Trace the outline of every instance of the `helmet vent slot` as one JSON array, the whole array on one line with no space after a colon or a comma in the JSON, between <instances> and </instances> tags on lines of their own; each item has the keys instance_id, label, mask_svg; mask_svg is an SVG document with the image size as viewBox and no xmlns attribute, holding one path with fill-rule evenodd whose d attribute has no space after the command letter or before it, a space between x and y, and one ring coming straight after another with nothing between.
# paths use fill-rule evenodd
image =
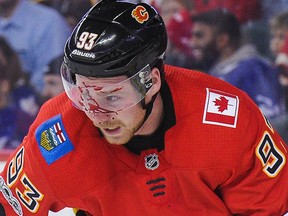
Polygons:
<instances>
[{"instance_id":1,"label":"helmet vent slot","mask_svg":"<svg viewBox=\"0 0 288 216\"><path fill-rule=\"evenodd\" d=\"M117 69L122 67L126 67L124 66L128 65L128 63L132 60L134 56L132 56L130 57L125 59L117 63L110 67L109 66L109 70Z\"/></svg>"},{"instance_id":2,"label":"helmet vent slot","mask_svg":"<svg viewBox=\"0 0 288 216\"><path fill-rule=\"evenodd\" d=\"M102 61L105 62L109 61L114 59L122 54L120 51L114 51L110 53L102 58Z\"/></svg>"}]
</instances>

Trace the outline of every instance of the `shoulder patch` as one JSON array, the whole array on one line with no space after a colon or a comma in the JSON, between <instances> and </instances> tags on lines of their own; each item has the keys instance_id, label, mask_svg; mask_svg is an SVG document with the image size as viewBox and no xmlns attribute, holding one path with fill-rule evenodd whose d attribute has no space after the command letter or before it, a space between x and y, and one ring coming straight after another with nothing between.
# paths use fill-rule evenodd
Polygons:
<instances>
[{"instance_id":1,"label":"shoulder patch","mask_svg":"<svg viewBox=\"0 0 288 216\"><path fill-rule=\"evenodd\" d=\"M212 89L207 88L206 91L207 92L206 97L206 101L204 110L203 121L204 124L213 124L218 125L235 128L237 123L238 114L239 100L238 96L234 95L224 92L218 90Z\"/></svg>"},{"instance_id":2,"label":"shoulder patch","mask_svg":"<svg viewBox=\"0 0 288 216\"><path fill-rule=\"evenodd\" d=\"M35 134L38 145L39 148L42 155L46 161L49 165L51 164L62 157L70 152L74 149L74 147L69 138L63 124L61 117L61 115L58 115L54 117L41 124L37 129Z\"/></svg>"}]
</instances>

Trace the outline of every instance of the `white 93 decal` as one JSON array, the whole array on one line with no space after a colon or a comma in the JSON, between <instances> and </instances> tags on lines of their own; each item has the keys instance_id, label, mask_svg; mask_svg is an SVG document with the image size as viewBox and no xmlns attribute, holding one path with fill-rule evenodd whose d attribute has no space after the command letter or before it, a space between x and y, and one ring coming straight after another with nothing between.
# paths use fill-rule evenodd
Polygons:
<instances>
[{"instance_id":1,"label":"white 93 decal","mask_svg":"<svg viewBox=\"0 0 288 216\"><path fill-rule=\"evenodd\" d=\"M97 39L98 35L98 34L86 32L82 32L79 38L78 39L77 45L76 45L78 49L92 50L90 49L92 49L96 39Z\"/></svg>"},{"instance_id":2,"label":"white 93 decal","mask_svg":"<svg viewBox=\"0 0 288 216\"><path fill-rule=\"evenodd\" d=\"M262 164L263 168L263 172L269 177L273 178L276 177L283 167L285 165L286 161L285 155L278 148L274 142L272 138L268 132L265 132L261 140L256 149L256 154Z\"/></svg>"}]
</instances>

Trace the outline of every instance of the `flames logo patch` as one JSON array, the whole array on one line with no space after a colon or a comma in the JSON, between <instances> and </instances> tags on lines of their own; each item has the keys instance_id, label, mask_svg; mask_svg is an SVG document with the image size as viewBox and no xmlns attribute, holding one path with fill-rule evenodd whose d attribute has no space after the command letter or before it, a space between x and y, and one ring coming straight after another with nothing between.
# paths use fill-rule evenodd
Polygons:
<instances>
[{"instance_id":1,"label":"flames logo patch","mask_svg":"<svg viewBox=\"0 0 288 216\"><path fill-rule=\"evenodd\" d=\"M149 14L144 6L138 5L132 12L131 14L134 19L138 22L142 24L149 19Z\"/></svg>"}]
</instances>

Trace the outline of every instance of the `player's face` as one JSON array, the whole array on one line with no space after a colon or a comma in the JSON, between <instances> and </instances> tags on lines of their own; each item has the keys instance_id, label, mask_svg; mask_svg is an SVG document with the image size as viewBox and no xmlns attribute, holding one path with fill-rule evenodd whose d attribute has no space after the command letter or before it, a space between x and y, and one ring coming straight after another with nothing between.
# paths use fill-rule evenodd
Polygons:
<instances>
[{"instance_id":1,"label":"player's face","mask_svg":"<svg viewBox=\"0 0 288 216\"><path fill-rule=\"evenodd\" d=\"M107 112L107 109L103 109L103 112L100 104L105 104L101 101L98 108L102 110L98 112L92 112L88 109L83 110L96 127L98 127L103 134L107 141L112 144L118 144L118 145L127 143L131 139L142 124L144 120L145 111L141 107L140 102L130 108L119 111L115 111ZM77 76L77 84L85 86L95 86L99 85L99 83L113 86L113 83L119 83L124 81L128 78L125 76L119 76L119 77L100 79L102 78L94 79L89 78L82 76ZM137 91L130 82L125 84L125 87L119 93L115 88L116 95L111 97L107 97L103 94L103 99L108 100L112 100L111 104L117 101L118 95L120 98L123 93L128 100L126 101L131 101L139 97ZM90 94L91 98L89 99L93 100L93 96L98 99L94 100L97 101L103 100L99 98L102 92L98 94ZM125 100L127 99L119 99L121 100Z\"/></svg>"},{"instance_id":2,"label":"player's face","mask_svg":"<svg viewBox=\"0 0 288 216\"><path fill-rule=\"evenodd\" d=\"M214 59L218 57L218 53L215 39L215 35L213 30L210 26L203 23L197 22L196 21L193 25L192 32L192 37L191 44L193 49L193 53L196 61L198 62L202 62L209 61L209 60Z\"/></svg>"}]
</instances>

